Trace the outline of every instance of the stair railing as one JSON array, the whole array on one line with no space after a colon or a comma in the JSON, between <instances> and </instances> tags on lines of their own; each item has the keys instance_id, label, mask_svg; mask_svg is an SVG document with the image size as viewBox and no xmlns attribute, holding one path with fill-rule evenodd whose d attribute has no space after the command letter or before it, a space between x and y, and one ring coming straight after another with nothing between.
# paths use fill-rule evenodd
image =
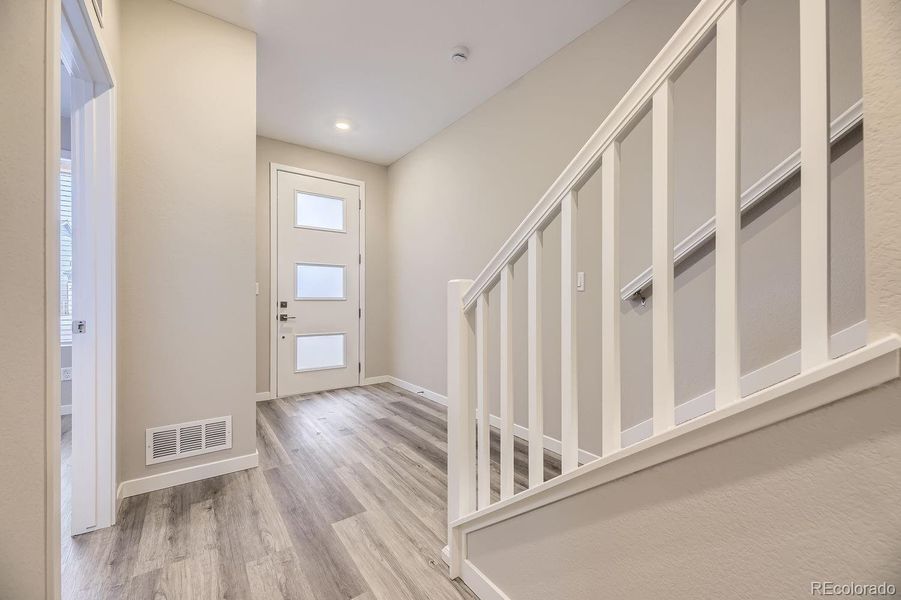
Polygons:
<instances>
[{"instance_id":1,"label":"stair railing","mask_svg":"<svg viewBox=\"0 0 901 600\"><path fill-rule=\"evenodd\" d=\"M712 39L716 43L715 185L715 256L715 409L720 410L741 399L738 301L740 220L741 216L738 71L740 0L702 0L475 280L452 280L448 287L448 523L490 508L490 422L488 408L488 295L495 286L500 286L500 502L509 502L513 495L512 264L527 253L528 433L529 489L544 485L544 446L542 385L541 298L543 231L554 218L561 217L561 462L564 475L579 468L575 269L579 190L600 167L602 176L602 402L602 457L621 452L620 309L620 143L649 111L652 119L652 228L653 340L653 437L675 428L675 395L673 323L674 263L673 212L673 81ZM830 138L827 0L800 0L801 236L802 372L829 361L829 218ZM450 576L460 576L465 549L458 529L448 525ZM470 394L470 369L475 365L475 398Z\"/></svg>"}]
</instances>

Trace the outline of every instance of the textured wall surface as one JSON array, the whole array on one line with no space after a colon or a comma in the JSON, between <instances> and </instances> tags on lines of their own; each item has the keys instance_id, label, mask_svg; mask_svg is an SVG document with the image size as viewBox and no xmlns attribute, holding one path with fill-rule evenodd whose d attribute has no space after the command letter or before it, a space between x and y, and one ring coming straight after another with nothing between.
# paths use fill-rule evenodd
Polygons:
<instances>
[{"instance_id":1,"label":"textured wall surface","mask_svg":"<svg viewBox=\"0 0 901 600\"><path fill-rule=\"evenodd\" d=\"M862 0L863 55L864 59L863 79L866 107L865 131L867 148L865 163L867 266L868 282L867 305L871 338L876 338L889 332L901 332L901 234L901 121L901 18L901 3L896 0Z\"/></svg>"},{"instance_id":2,"label":"textured wall surface","mask_svg":"<svg viewBox=\"0 0 901 600\"><path fill-rule=\"evenodd\" d=\"M45 206L45 169L47 165L45 137L45 20L54 13L44 1L22 3L6 0L0 1L0 62L5 83L0 89L0 263L0 307L7 318L0 347L0 476L4 483L0 487L0 599L33 600L44 598L48 552L46 528L53 500L51 481L46 471L48 432L48 391L45 384L48 351L45 327L53 326L45 314L48 302L52 307L53 299L47 296L45 272L47 217Z\"/></svg>"}]
</instances>

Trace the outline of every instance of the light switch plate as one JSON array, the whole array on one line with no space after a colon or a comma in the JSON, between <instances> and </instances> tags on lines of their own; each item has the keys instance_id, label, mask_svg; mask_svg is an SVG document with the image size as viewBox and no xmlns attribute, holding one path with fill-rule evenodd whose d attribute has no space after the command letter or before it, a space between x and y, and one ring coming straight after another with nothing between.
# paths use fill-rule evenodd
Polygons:
<instances>
[{"instance_id":1,"label":"light switch plate","mask_svg":"<svg viewBox=\"0 0 901 600\"><path fill-rule=\"evenodd\" d=\"M576 283L576 287L577 291L585 291L585 272L577 272Z\"/></svg>"}]
</instances>

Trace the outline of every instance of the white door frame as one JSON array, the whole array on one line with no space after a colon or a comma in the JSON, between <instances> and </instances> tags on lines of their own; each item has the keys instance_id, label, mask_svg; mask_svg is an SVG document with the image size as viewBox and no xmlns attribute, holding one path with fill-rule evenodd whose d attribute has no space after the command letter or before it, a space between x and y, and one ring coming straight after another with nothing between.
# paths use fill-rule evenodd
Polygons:
<instances>
[{"instance_id":1,"label":"white door frame","mask_svg":"<svg viewBox=\"0 0 901 600\"><path fill-rule=\"evenodd\" d=\"M360 317L358 321L359 331L359 356L360 368L357 382L358 386L365 378L366 371L365 352L365 321L366 317L365 300L365 268L366 262L365 239L365 181L358 180L282 164L270 162L270 308L269 395L273 399L277 397L277 389L278 287L277 259L278 253L277 223L278 211L278 173L283 172L317 178L357 186L360 192L359 249L361 258L359 268L359 299Z\"/></svg>"},{"instance_id":2,"label":"white door frame","mask_svg":"<svg viewBox=\"0 0 901 600\"><path fill-rule=\"evenodd\" d=\"M81 363L93 378L92 384L77 394L73 385L72 463L73 467L71 535L111 526L116 520L116 458L115 454L116 424L116 114L115 81L91 17L92 5L84 0L61 0L61 28L58 55L54 60L81 82L77 85L79 100L85 104L72 114L73 131L72 158L75 199L86 196L91 198L89 216L90 230L87 237L93 256L86 279L93 283L86 295L90 298L89 308L80 318L86 320L90 336L79 350ZM58 387L60 376L58 367L49 377ZM53 200L53 208L58 222L59 198L57 193ZM59 420L58 400L50 417ZM74 377L85 377L84 373L75 372ZM73 345L73 367L77 357ZM53 460L60 461L60 454L56 452ZM59 78L54 83L59 93ZM60 352L57 339L55 351ZM56 114L56 128L60 124Z\"/></svg>"}]
</instances>

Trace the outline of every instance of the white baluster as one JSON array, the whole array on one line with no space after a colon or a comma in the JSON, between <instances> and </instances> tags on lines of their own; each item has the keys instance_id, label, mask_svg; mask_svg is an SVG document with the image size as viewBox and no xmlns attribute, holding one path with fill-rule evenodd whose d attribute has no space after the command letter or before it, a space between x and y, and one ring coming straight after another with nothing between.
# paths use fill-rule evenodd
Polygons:
<instances>
[{"instance_id":1,"label":"white baluster","mask_svg":"<svg viewBox=\"0 0 901 600\"><path fill-rule=\"evenodd\" d=\"M528 326L528 374L529 436L529 488L544 483L543 400L541 313L541 286L543 242L543 234L539 231L531 234L528 243Z\"/></svg>"},{"instance_id":2,"label":"white baluster","mask_svg":"<svg viewBox=\"0 0 901 600\"><path fill-rule=\"evenodd\" d=\"M620 284L619 232L620 216L620 142L613 142L602 154L602 231L601 235L602 251L602 375L602 453L607 455L621 449L621 423L620 308L621 303L619 294Z\"/></svg>"},{"instance_id":3,"label":"white baluster","mask_svg":"<svg viewBox=\"0 0 901 600\"><path fill-rule=\"evenodd\" d=\"M829 360L829 245L830 165L830 127L828 37L828 0L800 0L800 20L801 180L801 344L802 371L815 367Z\"/></svg>"},{"instance_id":4,"label":"white baluster","mask_svg":"<svg viewBox=\"0 0 901 600\"><path fill-rule=\"evenodd\" d=\"M653 419L653 431L655 435L674 428L675 416L673 317L674 289L673 242L673 117L672 82L667 78L654 95L652 103L652 241L653 302L652 311Z\"/></svg>"},{"instance_id":5,"label":"white baluster","mask_svg":"<svg viewBox=\"0 0 901 600\"><path fill-rule=\"evenodd\" d=\"M476 511L475 413L470 392L469 370L470 366L470 347L473 337L472 327L463 310L462 299L473 282L468 280L454 280L449 282L447 292L447 346L448 448L448 523ZM451 578L459 577L462 560L462 548L448 527L448 534Z\"/></svg>"},{"instance_id":6,"label":"white baluster","mask_svg":"<svg viewBox=\"0 0 901 600\"><path fill-rule=\"evenodd\" d=\"M575 288L576 282L577 222L577 199L575 191L571 191L563 198L561 209L562 241L561 262L561 410L561 452L562 472L567 473L578 467L578 388L577 365L577 317Z\"/></svg>"},{"instance_id":7,"label":"white baluster","mask_svg":"<svg viewBox=\"0 0 901 600\"><path fill-rule=\"evenodd\" d=\"M488 295L487 291L479 296L476 306L476 385L478 413L477 434L477 462L478 480L477 484L478 508L482 509L490 506L490 417L489 410L487 358L488 346Z\"/></svg>"},{"instance_id":8,"label":"white baluster","mask_svg":"<svg viewBox=\"0 0 901 600\"><path fill-rule=\"evenodd\" d=\"M721 408L740 399L740 346L738 304L740 209L739 205L740 183L738 44L739 6L735 1L720 18L717 25L716 52L716 216L715 285L715 406Z\"/></svg>"},{"instance_id":9,"label":"white baluster","mask_svg":"<svg viewBox=\"0 0 901 600\"><path fill-rule=\"evenodd\" d=\"M513 271L512 265L508 264L503 269L500 276L500 393L500 494L501 500L512 497L514 488L514 410L512 357L513 353L513 329L512 325L513 305L512 297Z\"/></svg>"}]
</instances>

